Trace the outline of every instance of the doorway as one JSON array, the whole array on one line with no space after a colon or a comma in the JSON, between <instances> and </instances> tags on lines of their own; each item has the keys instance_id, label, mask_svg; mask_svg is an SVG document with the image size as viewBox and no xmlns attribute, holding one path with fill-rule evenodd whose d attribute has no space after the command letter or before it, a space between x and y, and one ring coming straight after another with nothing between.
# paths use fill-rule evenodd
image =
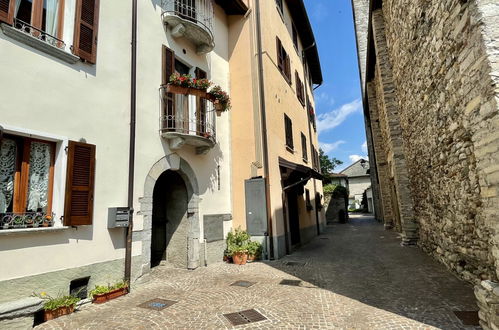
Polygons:
<instances>
[{"instance_id":1,"label":"doorway","mask_svg":"<svg viewBox=\"0 0 499 330\"><path fill-rule=\"evenodd\" d=\"M291 246L293 247L301 243L300 231L299 214L298 201L298 197L295 189L290 189L286 192L286 196L288 209L287 208L289 223L290 230Z\"/></svg>"},{"instance_id":2,"label":"doorway","mask_svg":"<svg viewBox=\"0 0 499 330\"><path fill-rule=\"evenodd\" d=\"M153 194L151 242L151 267L159 266L162 262L179 268L187 268L188 262L188 223L187 219L188 201L188 193L184 179L176 171L167 170L160 175L155 184Z\"/></svg>"}]
</instances>

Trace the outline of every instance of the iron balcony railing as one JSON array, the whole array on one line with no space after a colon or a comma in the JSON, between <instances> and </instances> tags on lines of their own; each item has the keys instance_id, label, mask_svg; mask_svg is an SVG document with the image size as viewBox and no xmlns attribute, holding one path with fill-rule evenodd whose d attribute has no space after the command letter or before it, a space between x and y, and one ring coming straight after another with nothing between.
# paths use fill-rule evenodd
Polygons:
<instances>
[{"instance_id":1,"label":"iron balcony railing","mask_svg":"<svg viewBox=\"0 0 499 330\"><path fill-rule=\"evenodd\" d=\"M21 20L14 18L14 22L13 27L18 30L37 39L53 46L60 49L65 50L66 44L60 39L47 33L46 32L35 27Z\"/></svg>"},{"instance_id":2,"label":"iron balcony railing","mask_svg":"<svg viewBox=\"0 0 499 330\"><path fill-rule=\"evenodd\" d=\"M165 133L172 132L202 137L210 140L216 143L216 113L212 103L207 100L191 95L166 93L166 86L160 86L160 98L161 102L160 113L160 133Z\"/></svg>"},{"instance_id":3,"label":"iron balcony railing","mask_svg":"<svg viewBox=\"0 0 499 330\"><path fill-rule=\"evenodd\" d=\"M52 227L54 223L53 219L54 219L55 214L47 214L40 212L14 213L9 212L7 213L0 213L0 230L11 229L25 228L48 227Z\"/></svg>"},{"instance_id":4,"label":"iron balcony railing","mask_svg":"<svg viewBox=\"0 0 499 330\"><path fill-rule=\"evenodd\" d=\"M163 15L175 15L187 20L192 21L206 30L213 36L213 27L214 13L213 0L162 0Z\"/></svg>"}]
</instances>

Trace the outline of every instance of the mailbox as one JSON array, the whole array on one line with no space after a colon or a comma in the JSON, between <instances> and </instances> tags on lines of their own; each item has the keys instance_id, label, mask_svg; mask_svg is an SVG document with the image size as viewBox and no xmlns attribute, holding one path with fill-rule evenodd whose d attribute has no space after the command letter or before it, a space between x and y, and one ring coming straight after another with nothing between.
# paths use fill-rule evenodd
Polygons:
<instances>
[{"instance_id":1,"label":"mailbox","mask_svg":"<svg viewBox=\"0 0 499 330\"><path fill-rule=\"evenodd\" d=\"M127 207L115 207L113 208L109 208L108 211L108 228L124 228L129 226L130 214L130 209Z\"/></svg>"}]
</instances>

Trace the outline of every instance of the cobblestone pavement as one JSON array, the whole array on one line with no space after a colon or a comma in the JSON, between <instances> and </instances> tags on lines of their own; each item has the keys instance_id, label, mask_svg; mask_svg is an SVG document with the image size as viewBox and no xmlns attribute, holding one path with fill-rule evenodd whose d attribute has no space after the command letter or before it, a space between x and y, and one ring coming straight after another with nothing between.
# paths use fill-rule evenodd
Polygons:
<instances>
[{"instance_id":1,"label":"cobblestone pavement","mask_svg":"<svg viewBox=\"0 0 499 330\"><path fill-rule=\"evenodd\" d=\"M368 217L355 217L347 224L339 224L328 228L325 233L286 258L270 262L260 262L239 266L221 263L191 271L161 267L154 269L148 282L139 286L130 294L102 305L86 305L74 314L41 324L37 329L162 329L166 328L205 329L233 328L223 314L255 308L268 319L240 326L236 328L280 329L431 329L435 327L445 329L468 329L454 316L453 311L477 311L471 287L456 278L417 248L401 247L396 233L384 231L383 227ZM160 311L145 309L137 305L155 297L178 302ZM257 283L247 288L229 285L238 280L250 281ZM301 281L299 286L283 285L279 283L284 279ZM297 263L287 264L290 260Z\"/></svg>"}]
</instances>

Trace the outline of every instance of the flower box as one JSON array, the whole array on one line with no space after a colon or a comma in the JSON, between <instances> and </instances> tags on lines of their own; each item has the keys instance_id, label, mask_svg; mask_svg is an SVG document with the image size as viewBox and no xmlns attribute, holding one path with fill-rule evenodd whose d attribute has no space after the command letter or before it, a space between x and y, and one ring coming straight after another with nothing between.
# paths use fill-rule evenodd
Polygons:
<instances>
[{"instance_id":1,"label":"flower box","mask_svg":"<svg viewBox=\"0 0 499 330\"><path fill-rule=\"evenodd\" d=\"M203 98L208 98L207 94L206 89L200 89L188 87L179 86L177 85L167 84L166 92L176 94L182 94L186 95L188 94L196 96Z\"/></svg>"},{"instance_id":2,"label":"flower box","mask_svg":"<svg viewBox=\"0 0 499 330\"><path fill-rule=\"evenodd\" d=\"M56 309L52 310L45 310L44 313L44 321L47 321L52 320L61 316L73 313L75 308L74 304L70 306L62 306Z\"/></svg>"},{"instance_id":3,"label":"flower box","mask_svg":"<svg viewBox=\"0 0 499 330\"><path fill-rule=\"evenodd\" d=\"M100 304L127 294L128 292L128 288L124 287L126 288L119 288L103 294L94 295L93 297L93 301L92 302L96 304Z\"/></svg>"}]
</instances>

